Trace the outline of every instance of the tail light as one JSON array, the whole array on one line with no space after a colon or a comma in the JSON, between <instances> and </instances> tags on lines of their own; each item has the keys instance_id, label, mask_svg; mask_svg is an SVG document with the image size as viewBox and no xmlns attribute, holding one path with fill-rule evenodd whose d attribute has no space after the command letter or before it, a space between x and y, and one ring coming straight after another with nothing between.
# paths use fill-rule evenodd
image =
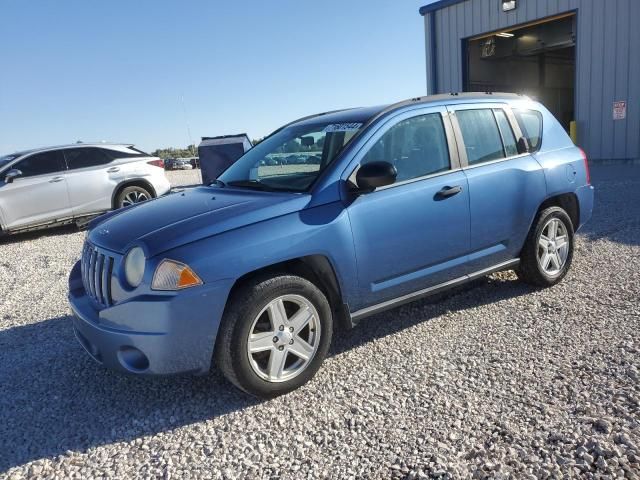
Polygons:
<instances>
[{"instance_id":1,"label":"tail light","mask_svg":"<svg viewBox=\"0 0 640 480\"><path fill-rule=\"evenodd\" d=\"M580 147L579 149L583 158L586 175L586 181L587 185L590 185L591 183L590 173L588 161L586 153Z\"/></svg>"},{"instance_id":2,"label":"tail light","mask_svg":"<svg viewBox=\"0 0 640 480\"><path fill-rule=\"evenodd\" d=\"M158 160L153 160L146 162L150 165L162 168L164 169L164 161L160 159L156 159Z\"/></svg>"}]
</instances>

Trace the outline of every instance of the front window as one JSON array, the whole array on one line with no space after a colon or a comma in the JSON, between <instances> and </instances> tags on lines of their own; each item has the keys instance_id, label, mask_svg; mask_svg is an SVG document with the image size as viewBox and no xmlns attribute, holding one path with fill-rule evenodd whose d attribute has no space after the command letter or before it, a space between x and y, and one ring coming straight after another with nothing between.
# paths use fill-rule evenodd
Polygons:
<instances>
[{"instance_id":1,"label":"front window","mask_svg":"<svg viewBox=\"0 0 640 480\"><path fill-rule=\"evenodd\" d=\"M319 122L317 123L291 125L276 133L260 143L250 150L220 176L219 180L230 186L263 190L277 190L301 192L308 190L322 171L327 168L362 127L362 123L348 123Z\"/></svg>"}]
</instances>

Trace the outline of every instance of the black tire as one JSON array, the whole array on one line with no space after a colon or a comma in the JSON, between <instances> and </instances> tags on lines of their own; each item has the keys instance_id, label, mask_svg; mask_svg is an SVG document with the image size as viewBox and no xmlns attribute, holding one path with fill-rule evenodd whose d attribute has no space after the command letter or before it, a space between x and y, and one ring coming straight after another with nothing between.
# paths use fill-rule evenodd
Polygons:
<instances>
[{"instance_id":1,"label":"black tire","mask_svg":"<svg viewBox=\"0 0 640 480\"><path fill-rule=\"evenodd\" d=\"M151 192L145 188L135 185L123 188L119 191L116 197L114 208L117 209L123 208L142 201L150 200L154 197ZM143 196L146 198L144 200L134 201L130 201L137 196Z\"/></svg>"},{"instance_id":2,"label":"black tire","mask_svg":"<svg viewBox=\"0 0 640 480\"><path fill-rule=\"evenodd\" d=\"M571 265L574 251L574 228L571 220L566 211L559 207L554 206L545 209L539 213L534 221L522 251L520 264L517 273L519 278L527 283L541 287L550 287L560 282L566 275ZM568 249L566 259L564 263L557 273L551 274L547 273L538 259L539 243L543 230L552 219L556 219L560 221L566 230Z\"/></svg>"},{"instance_id":3,"label":"black tire","mask_svg":"<svg viewBox=\"0 0 640 480\"><path fill-rule=\"evenodd\" d=\"M280 275L257 277L238 289L229 300L218 332L214 356L218 367L229 381L241 390L260 398L272 398L292 391L307 383L316 373L327 354L330 345L333 328L332 310L324 294L311 282L301 277L285 274ZM248 343L254 321L270 302L284 295L299 295L309 301L317 311L320 331L317 348L313 356L297 376L281 382L271 382L260 377L254 370L249 360Z\"/></svg>"}]
</instances>

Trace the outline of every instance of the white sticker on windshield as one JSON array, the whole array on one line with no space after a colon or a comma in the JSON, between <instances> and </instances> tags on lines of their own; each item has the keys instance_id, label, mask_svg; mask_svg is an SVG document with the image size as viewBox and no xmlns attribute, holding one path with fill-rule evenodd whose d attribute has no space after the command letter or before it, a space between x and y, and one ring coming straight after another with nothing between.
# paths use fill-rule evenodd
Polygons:
<instances>
[{"instance_id":1,"label":"white sticker on windshield","mask_svg":"<svg viewBox=\"0 0 640 480\"><path fill-rule=\"evenodd\" d=\"M359 129L362 125L362 123L340 123L338 124L330 124L326 126L323 130L324 133L354 131Z\"/></svg>"}]
</instances>

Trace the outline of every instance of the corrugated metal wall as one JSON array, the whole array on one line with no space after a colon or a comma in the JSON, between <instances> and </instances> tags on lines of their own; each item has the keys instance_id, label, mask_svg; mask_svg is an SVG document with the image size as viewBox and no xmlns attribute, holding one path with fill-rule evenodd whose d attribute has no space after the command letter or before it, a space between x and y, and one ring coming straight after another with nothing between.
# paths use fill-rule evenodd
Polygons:
<instances>
[{"instance_id":1,"label":"corrugated metal wall","mask_svg":"<svg viewBox=\"0 0 640 480\"><path fill-rule=\"evenodd\" d=\"M442 93L463 90L463 72L462 41L469 37L575 10L577 15L576 84L575 115L578 123L579 143L592 159L640 159L640 0L518 0L517 10L503 13L501 0L468 0L434 11L432 32L429 12L425 16L428 93ZM613 121L613 101L627 101L627 120ZM435 41L436 59L431 59L430 39ZM436 78L431 78L435 70Z\"/></svg>"}]
</instances>

